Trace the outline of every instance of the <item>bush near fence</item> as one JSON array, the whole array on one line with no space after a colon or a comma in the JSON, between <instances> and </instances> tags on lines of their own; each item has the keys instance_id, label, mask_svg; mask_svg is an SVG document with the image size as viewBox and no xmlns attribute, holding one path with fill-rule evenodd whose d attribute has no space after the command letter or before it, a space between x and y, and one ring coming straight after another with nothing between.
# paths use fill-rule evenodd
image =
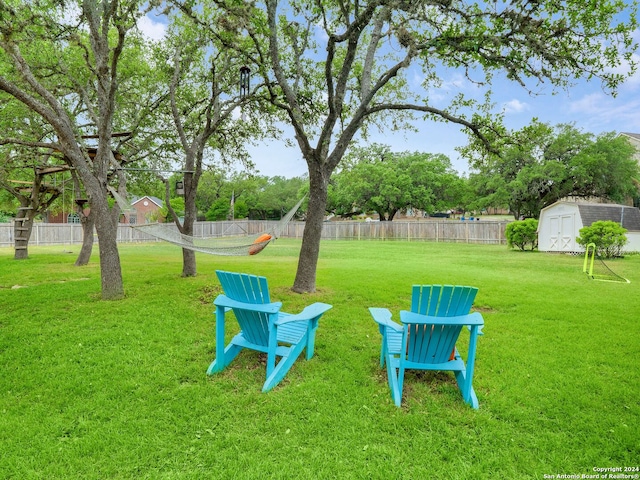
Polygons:
<instances>
[{"instance_id":1,"label":"bush near fence","mask_svg":"<svg viewBox=\"0 0 640 480\"><path fill-rule=\"evenodd\" d=\"M361 222L350 221L324 222L322 236L322 240L387 240L495 244L506 244L505 232L508 221L474 221L428 220L427 221ZM278 221L259 221L239 220L241 221L205 222L196 222L193 236L208 237L239 235L252 235L264 232L276 225ZM33 246L63 244L80 244L82 240L82 227L78 224L35 223L33 229L29 244ZM159 241L154 237L143 233L125 224L119 224L118 229L118 242L126 243ZM12 247L14 243L13 223L0 224L0 247ZM285 238L302 238L305 222L289 222L281 235Z\"/></svg>"}]
</instances>

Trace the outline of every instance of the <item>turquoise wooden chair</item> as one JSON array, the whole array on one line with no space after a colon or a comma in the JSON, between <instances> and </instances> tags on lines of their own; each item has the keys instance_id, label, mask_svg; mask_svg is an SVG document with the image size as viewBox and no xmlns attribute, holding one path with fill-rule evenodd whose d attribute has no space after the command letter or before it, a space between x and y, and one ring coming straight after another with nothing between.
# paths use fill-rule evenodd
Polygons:
<instances>
[{"instance_id":1,"label":"turquoise wooden chair","mask_svg":"<svg viewBox=\"0 0 640 480\"><path fill-rule=\"evenodd\" d=\"M305 348L307 360L311 359L314 352L315 337L319 318L333 306L322 303L315 303L303 309L301 313L294 315L280 312L282 302L271 302L266 277L222 271L216 271L224 292L213 301L216 308L216 358L206 372L210 375L223 370L244 348L267 353L266 379L262 391L269 391L281 381ZM230 309L234 313L241 330L225 348L224 343L225 316Z\"/></svg>"},{"instance_id":2,"label":"turquoise wooden chair","mask_svg":"<svg viewBox=\"0 0 640 480\"><path fill-rule=\"evenodd\" d=\"M409 369L453 371L464 401L477 410L479 404L472 384L478 335L482 335L483 318L479 312L469 313L478 290L476 287L442 285L414 285L412 289L412 298L411 311L400 311L401 325L393 321L391 312L385 308L369 308L374 319L378 324L382 339L380 362L382 368L386 363L389 385L392 397L397 407L401 406L405 370ZM470 330L469 345L466 365L455 346L463 326L467 326Z\"/></svg>"}]
</instances>

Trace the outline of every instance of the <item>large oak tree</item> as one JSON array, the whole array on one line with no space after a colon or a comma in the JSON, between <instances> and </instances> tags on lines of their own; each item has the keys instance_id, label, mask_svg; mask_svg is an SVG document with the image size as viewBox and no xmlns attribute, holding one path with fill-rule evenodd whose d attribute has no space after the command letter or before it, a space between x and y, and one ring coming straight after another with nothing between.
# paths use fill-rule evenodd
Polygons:
<instances>
[{"instance_id":1,"label":"large oak tree","mask_svg":"<svg viewBox=\"0 0 640 480\"><path fill-rule=\"evenodd\" d=\"M124 294L120 262L116 240L119 209L110 205L110 183L124 189L124 176L114 155L112 143L117 96L121 82L126 81L119 69L120 62L126 54L127 39L135 34L137 19L145 12L141 9L146 2L94 0L64 1L35 0L30 2L0 1L0 89L17 99L42 118L51 128L53 133L45 142L31 143L31 147L51 149L62 153L66 161L75 171L87 193L100 245L101 286L103 299L121 299ZM90 149L85 140L86 133L95 135L95 145ZM84 108L79 112L74 107L80 103Z\"/></svg>"},{"instance_id":2,"label":"large oak tree","mask_svg":"<svg viewBox=\"0 0 640 480\"><path fill-rule=\"evenodd\" d=\"M228 164L233 159L248 159L244 146L248 138L265 136L271 130L259 120L264 119L255 108L250 113L247 106L252 96L252 91L260 88L247 82L240 86L241 70L244 66L242 57L238 56L234 50L226 48L223 38L227 27L223 10L204 8L199 22L193 22L194 16L173 13L166 38L159 51L168 61L158 61L161 70L166 72L165 79L169 94L169 114L177 135L173 141L176 145L171 148L169 138L165 137L165 146L176 152L175 163L181 166L184 196L184 215L182 219L172 208L170 198L170 184L166 185L165 199L170 216L180 233L192 237L197 216L197 191L203 171L219 163ZM195 251L183 247L183 265L182 276L195 276L197 272ZM212 30L218 35L206 35Z\"/></svg>"},{"instance_id":3,"label":"large oak tree","mask_svg":"<svg viewBox=\"0 0 640 480\"><path fill-rule=\"evenodd\" d=\"M325 213L329 180L355 137L377 125L401 128L403 119L416 115L426 120L452 122L469 131L491 150L493 138L502 131L499 120L490 116L491 84L495 76L509 79L531 90L543 82L557 88L567 87L577 77L599 79L607 90L614 90L623 78L617 67L631 59L634 48L632 34L636 26L635 7L618 0L591 2L587 8L583 0L515 0L508 2L471 2L463 0L408 1L404 0L349 0L336 2L324 0L268 0L251 8L246 4L221 0L217 3L235 17L243 32L256 42L254 60L269 87L267 95L273 104L284 112L295 133L295 140L308 166L310 193L307 219L293 291L314 292L322 226ZM463 73L486 94L486 102L466 97L462 91L444 105L433 92L451 71ZM421 76L421 88L409 88L410 73Z\"/></svg>"}]
</instances>

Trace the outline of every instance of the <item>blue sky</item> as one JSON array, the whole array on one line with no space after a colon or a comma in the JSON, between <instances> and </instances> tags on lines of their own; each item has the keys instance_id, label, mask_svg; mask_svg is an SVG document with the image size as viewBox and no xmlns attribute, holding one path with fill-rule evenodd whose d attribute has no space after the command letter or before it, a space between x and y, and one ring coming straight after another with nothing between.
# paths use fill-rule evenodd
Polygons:
<instances>
[{"instance_id":1,"label":"blue sky","mask_svg":"<svg viewBox=\"0 0 640 480\"><path fill-rule=\"evenodd\" d=\"M586 82L581 80L571 87L553 94L542 87L539 95L533 96L516 83L498 79L493 82L494 99L496 111L504 111L506 127L517 130L528 124L535 118L550 124L571 123L581 130L595 134L606 132L623 132L640 133L640 72L636 72L619 88L617 96L613 97L604 92L599 81ZM369 141L389 145L393 151L416 151L445 154L450 158L455 169L462 174L469 170L466 161L460 158L455 148L467 144L467 137L457 125L444 123L417 122L418 132L394 132L390 130L382 134L372 135ZM270 141L249 149L251 157L261 175L291 177L304 175L308 170L297 147L287 148L281 141ZM453 71L443 76L442 94L446 95L456 91L473 88L460 73ZM146 17L138 26L151 38L161 38L165 26ZM286 128L283 136L293 139L293 132ZM640 32L635 31L635 40L640 43ZM640 64L640 51L634 57ZM620 70L625 72L625 65Z\"/></svg>"}]
</instances>

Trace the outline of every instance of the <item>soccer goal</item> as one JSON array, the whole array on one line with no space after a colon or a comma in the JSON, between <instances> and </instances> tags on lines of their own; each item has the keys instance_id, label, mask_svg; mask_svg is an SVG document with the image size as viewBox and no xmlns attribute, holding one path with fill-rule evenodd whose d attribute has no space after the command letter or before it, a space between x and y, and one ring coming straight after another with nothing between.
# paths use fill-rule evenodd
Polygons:
<instances>
[{"instance_id":1,"label":"soccer goal","mask_svg":"<svg viewBox=\"0 0 640 480\"><path fill-rule=\"evenodd\" d=\"M583 268L583 272L590 278L594 280L622 283L630 283L630 281L614 272L597 253L597 249L595 243L591 243L586 246Z\"/></svg>"}]
</instances>

